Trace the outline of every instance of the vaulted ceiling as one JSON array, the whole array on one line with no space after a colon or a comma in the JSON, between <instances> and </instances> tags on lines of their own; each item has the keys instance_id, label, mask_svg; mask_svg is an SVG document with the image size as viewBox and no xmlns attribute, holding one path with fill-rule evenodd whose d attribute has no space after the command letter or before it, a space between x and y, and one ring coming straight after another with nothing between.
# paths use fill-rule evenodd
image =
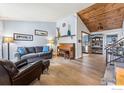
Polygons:
<instances>
[{"instance_id":1,"label":"vaulted ceiling","mask_svg":"<svg viewBox=\"0 0 124 93\"><path fill-rule=\"evenodd\" d=\"M122 26L124 18L124 3L120 4L118 3L114 4L116 3L111 3L105 4L107 3L97 4L99 3L95 4L79 12L78 13L78 14L83 22L84 22L88 29L92 32L107 30L115 29L120 28L122 28Z\"/></svg>"}]
</instances>

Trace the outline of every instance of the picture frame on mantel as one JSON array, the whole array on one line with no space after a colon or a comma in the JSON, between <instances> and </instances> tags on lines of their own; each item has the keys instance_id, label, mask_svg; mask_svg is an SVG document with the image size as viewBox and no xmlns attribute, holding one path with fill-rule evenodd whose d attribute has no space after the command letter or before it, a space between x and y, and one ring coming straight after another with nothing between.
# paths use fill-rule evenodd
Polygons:
<instances>
[{"instance_id":1,"label":"picture frame on mantel","mask_svg":"<svg viewBox=\"0 0 124 93\"><path fill-rule=\"evenodd\" d=\"M33 41L33 35L27 34L14 33L13 35L13 39L16 41Z\"/></svg>"},{"instance_id":2,"label":"picture frame on mantel","mask_svg":"<svg viewBox=\"0 0 124 93\"><path fill-rule=\"evenodd\" d=\"M35 35L40 36L48 36L48 32L46 31L35 29Z\"/></svg>"}]
</instances>

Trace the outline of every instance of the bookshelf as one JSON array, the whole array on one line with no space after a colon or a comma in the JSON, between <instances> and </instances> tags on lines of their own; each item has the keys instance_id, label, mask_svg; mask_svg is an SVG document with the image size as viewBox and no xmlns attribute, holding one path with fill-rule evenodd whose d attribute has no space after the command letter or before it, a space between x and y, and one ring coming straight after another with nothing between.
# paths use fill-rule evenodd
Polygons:
<instances>
[{"instance_id":1,"label":"bookshelf","mask_svg":"<svg viewBox=\"0 0 124 93\"><path fill-rule=\"evenodd\" d=\"M103 52L103 35L101 34L94 34L92 35L91 36L91 49L92 53L97 54L102 54Z\"/></svg>"}]
</instances>

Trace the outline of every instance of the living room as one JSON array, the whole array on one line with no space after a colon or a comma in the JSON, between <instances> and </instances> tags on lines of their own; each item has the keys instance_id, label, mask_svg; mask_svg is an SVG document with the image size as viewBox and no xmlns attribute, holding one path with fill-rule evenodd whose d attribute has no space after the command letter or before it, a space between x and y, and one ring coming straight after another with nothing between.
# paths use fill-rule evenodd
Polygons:
<instances>
[{"instance_id":1,"label":"living room","mask_svg":"<svg viewBox=\"0 0 124 93\"><path fill-rule=\"evenodd\" d=\"M1 16L0 27L0 47L1 53L0 51L1 64L5 64L1 66L1 70L0 84L11 85L55 85L116 85L124 85L123 79L117 76L122 75L123 67L123 51L119 50L121 57L119 65L121 64L121 71L120 68L116 74L117 82L112 79L116 77L105 68L113 67L113 60L115 61L115 59L110 59L112 57L118 58L113 54L107 54L109 49L116 48L110 46L115 46L115 43L119 41L116 45L122 43L124 32L124 28L123 13L124 11L123 4L112 3L108 4L96 4L92 3L70 4L28 4L22 3L24 4L0 4L0 12ZM82 32L87 33L91 36L90 41L88 45L89 50L88 53L82 53ZM15 67L10 69L12 70L7 69L8 68L6 64L10 63L13 62L9 66ZM7 72L5 77L3 77L3 72ZM99 39L94 39L94 37L103 37ZM107 14L104 16L97 16L102 14ZM8 72L2 70L5 69L9 70ZM13 73L13 69L17 69ZM104 21L102 20L106 20L106 24ZM105 26L109 24L111 26ZM108 79L110 75L111 79ZM63 7L66 9L64 11ZM99 12L96 14L94 13Z\"/></svg>"}]
</instances>

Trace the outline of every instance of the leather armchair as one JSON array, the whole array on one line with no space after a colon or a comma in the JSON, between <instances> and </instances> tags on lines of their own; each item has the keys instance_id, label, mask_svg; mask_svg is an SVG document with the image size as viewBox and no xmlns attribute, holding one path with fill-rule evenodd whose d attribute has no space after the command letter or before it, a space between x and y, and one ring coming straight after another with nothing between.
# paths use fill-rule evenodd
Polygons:
<instances>
[{"instance_id":1,"label":"leather armchair","mask_svg":"<svg viewBox=\"0 0 124 93\"><path fill-rule=\"evenodd\" d=\"M13 62L6 60L0 60L0 85L24 85L29 84L34 80L37 78L40 79L40 76L43 71L43 65L41 60L31 63L28 63L26 59L24 60L19 61L14 64Z\"/></svg>"}]
</instances>

